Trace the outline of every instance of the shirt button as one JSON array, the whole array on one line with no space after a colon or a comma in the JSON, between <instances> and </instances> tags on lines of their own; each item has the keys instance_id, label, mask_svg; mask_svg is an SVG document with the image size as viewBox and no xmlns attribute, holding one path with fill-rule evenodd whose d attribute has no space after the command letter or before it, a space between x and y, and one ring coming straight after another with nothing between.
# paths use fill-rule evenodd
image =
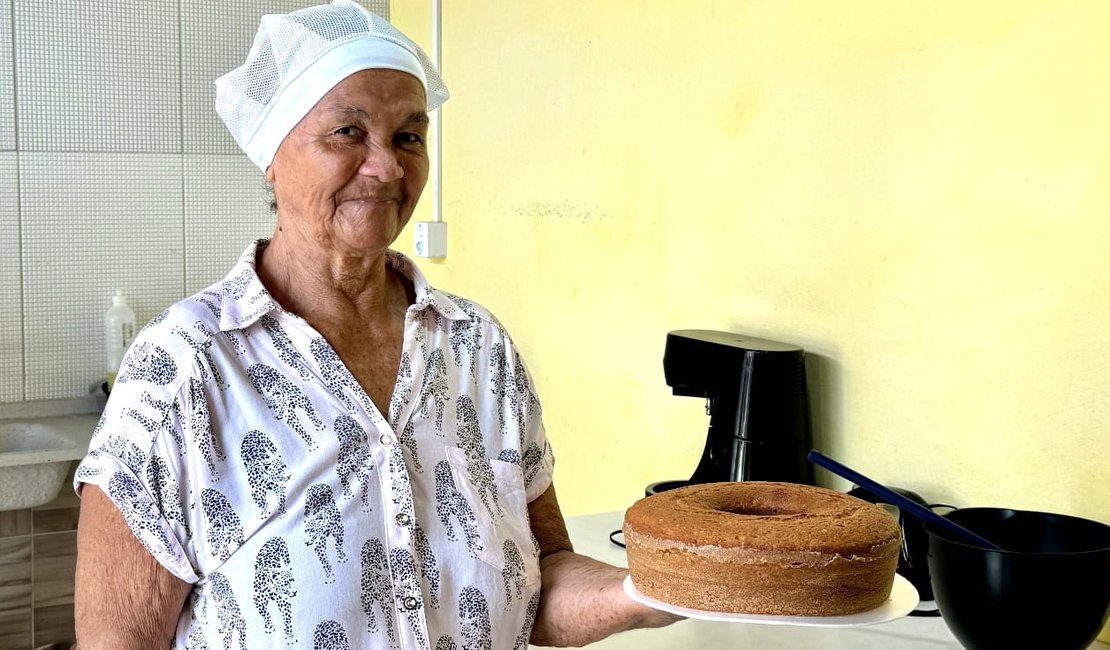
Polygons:
<instances>
[{"instance_id":1,"label":"shirt button","mask_svg":"<svg viewBox=\"0 0 1110 650\"><path fill-rule=\"evenodd\" d=\"M409 611L416 610L420 606L420 602L417 598L412 596L408 596L403 599L402 603L404 608Z\"/></svg>"},{"instance_id":2,"label":"shirt button","mask_svg":"<svg viewBox=\"0 0 1110 650\"><path fill-rule=\"evenodd\" d=\"M401 513L395 516L395 522L400 526L408 526L411 522L410 516L406 513Z\"/></svg>"},{"instance_id":3,"label":"shirt button","mask_svg":"<svg viewBox=\"0 0 1110 650\"><path fill-rule=\"evenodd\" d=\"M388 434L382 434L379 439L379 442L384 446L388 446L393 444L393 437Z\"/></svg>"}]
</instances>

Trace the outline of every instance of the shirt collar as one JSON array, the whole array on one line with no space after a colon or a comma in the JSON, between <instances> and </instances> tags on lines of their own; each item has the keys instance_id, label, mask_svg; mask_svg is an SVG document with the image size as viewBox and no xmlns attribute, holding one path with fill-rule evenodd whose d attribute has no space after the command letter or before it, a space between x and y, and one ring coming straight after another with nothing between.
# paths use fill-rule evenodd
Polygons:
<instances>
[{"instance_id":1,"label":"shirt collar","mask_svg":"<svg viewBox=\"0 0 1110 650\"><path fill-rule=\"evenodd\" d=\"M415 296L415 302L412 308L420 309L431 308L447 319L464 321L472 318L450 295L431 286L423 274L413 261L399 252L389 249L386 254L386 260L387 266L413 283Z\"/></svg>"},{"instance_id":2,"label":"shirt collar","mask_svg":"<svg viewBox=\"0 0 1110 650\"><path fill-rule=\"evenodd\" d=\"M220 331L248 328L262 316L281 309L260 280L256 270L256 258L258 250L268 244L268 239L260 239L249 244L232 269L215 288L219 291L220 307ZM387 266L413 283L416 303L410 308L420 310L431 308L448 320L470 320L470 315L462 309L450 295L429 285L424 275L407 256L389 249L386 255Z\"/></svg>"}]
</instances>

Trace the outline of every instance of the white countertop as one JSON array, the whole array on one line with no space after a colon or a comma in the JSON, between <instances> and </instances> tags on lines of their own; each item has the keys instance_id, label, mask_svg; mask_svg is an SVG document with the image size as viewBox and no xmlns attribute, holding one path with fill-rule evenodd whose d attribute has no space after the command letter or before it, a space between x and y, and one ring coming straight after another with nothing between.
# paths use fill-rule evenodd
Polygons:
<instances>
[{"instance_id":1,"label":"white countertop","mask_svg":"<svg viewBox=\"0 0 1110 650\"><path fill-rule=\"evenodd\" d=\"M960 646L940 617L905 617L891 622L862 627L846 628L825 628L686 620L665 628L638 630L618 634L588 647L609 650L735 650L742 649L765 650L961 650ZM577 552L614 565L627 566L624 549L609 542L609 533L620 528L623 518L623 512L567 517L567 526ZM1106 648L1110 646L1097 642L1091 648Z\"/></svg>"}]
</instances>

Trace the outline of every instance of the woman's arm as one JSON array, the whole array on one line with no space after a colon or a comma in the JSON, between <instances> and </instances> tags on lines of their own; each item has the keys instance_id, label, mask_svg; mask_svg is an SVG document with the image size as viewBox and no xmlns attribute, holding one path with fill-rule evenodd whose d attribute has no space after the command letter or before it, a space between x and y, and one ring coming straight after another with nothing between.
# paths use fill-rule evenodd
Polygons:
<instances>
[{"instance_id":1,"label":"woman's arm","mask_svg":"<svg viewBox=\"0 0 1110 650\"><path fill-rule=\"evenodd\" d=\"M617 632L644 627L662 627L682 619L636 603L625 595L622 585L627 569L618 568L579 554L574 553L552 485L528 505L532 531L539 543L542 586L539 610L531 635L531 643L540 646L576 647L597 641Z\"/></svg>"},{"instance_id":2,"label":"woman's arm","mask_svg":"<svg viewBox=\"0 0 1110 650\"><path fill-rule=\"evenodd\" d=\"M75 589L75 626L79 650L147 650L170 647L184 602L192 587L172 574L155 560L128 528L120 511L97 486L87 484L83 487L77 539L78 552Z\"/></svg>"}]
</instances>

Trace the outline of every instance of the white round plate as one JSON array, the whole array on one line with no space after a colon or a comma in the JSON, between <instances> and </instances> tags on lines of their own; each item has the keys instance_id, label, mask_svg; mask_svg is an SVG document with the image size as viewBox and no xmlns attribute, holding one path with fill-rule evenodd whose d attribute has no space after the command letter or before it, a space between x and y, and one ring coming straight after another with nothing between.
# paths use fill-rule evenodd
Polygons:
<instances>
[{"instance_id":1,"label":"white round plate","mask_svg":"<svg viewBox=\"0 0 1110 650\"><path fill-rule=\"evenodd\" d=\"M688 618L713 621L820 627L852 627L870 625L886 622L903 617L916 608L919 602L919 596L913 585L901 575L896 574L890 598L880 606L867 611L849 615L831 616L799 616L763 615L708 611L682 607L656 600L640 593L633 584L630 576L626 577L623 584L625 593L633 600L650 607Z\"/></svg>"}]
</instances>

